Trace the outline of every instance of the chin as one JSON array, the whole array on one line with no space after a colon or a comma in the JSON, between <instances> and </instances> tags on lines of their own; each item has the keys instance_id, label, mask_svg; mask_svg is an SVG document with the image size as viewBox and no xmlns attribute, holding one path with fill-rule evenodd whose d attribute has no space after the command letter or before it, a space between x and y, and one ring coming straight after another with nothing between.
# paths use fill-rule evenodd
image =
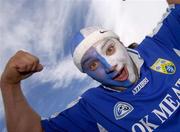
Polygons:
<instances>
[{"instance_id":1,"label":"chin","mask_svg":"<svg viewBox=\"0 0 180 132\"><path fill-rule=\"evenodd\" d=\"M133 74L129 77L129 81L134 84L135 83L136 83L138 79L138 75L134 74Z\"/></svg>"}]
</instances>

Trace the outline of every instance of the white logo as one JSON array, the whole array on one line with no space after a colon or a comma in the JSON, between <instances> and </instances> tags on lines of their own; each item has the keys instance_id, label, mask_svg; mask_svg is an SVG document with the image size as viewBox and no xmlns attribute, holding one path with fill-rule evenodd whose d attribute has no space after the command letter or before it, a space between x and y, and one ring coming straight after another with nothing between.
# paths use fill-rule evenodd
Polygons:
<instances>
[{"instance_id":1,"label":"white logo","mask_svg":"<svg viewBox=\"0 0 180 132\"><path fill-rule=\"evenodd\" d=\"M146 77L132 90L134 96L135 95L140 91L140 90L146 86L149 81Z\"/></svg>"},{"instance_id":2,"label":"white logo","mask_svg":"<svg viewBox=\"0 0 180 132\"><path fill-rule=\"evenodd\" d=\"M124 117L130 113L134 108L129 104L128 103L119 101L119 102L116 103L114 107L114 115L116 120L122 119Z\"/></svg>"}]
</instances>

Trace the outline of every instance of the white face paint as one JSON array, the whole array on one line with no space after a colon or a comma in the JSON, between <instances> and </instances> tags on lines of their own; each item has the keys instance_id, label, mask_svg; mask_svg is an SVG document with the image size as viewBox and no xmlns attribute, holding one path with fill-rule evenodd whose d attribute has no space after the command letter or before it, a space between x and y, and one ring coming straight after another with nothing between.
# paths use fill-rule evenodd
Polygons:
<instances>
[{"instance_id":1,"label":"white face paint","mask_svg":"<svg viewBox=\"0 0 180 132\"><path fill-rule=\"evenodd\" d=\"M100 55L104 58L111 67L115 66L115 70L124 75L120 77L117 80L119 79L121 81L128 80L132 83L133 83L137 80L138 76L138 72L136 67L134 63L130 57L126 49L123 44L122 44L116 39L107 39L93 45L93 46L99 54ZM126 69L125 71L123 70Z\"/></svg>"}]
</instances>

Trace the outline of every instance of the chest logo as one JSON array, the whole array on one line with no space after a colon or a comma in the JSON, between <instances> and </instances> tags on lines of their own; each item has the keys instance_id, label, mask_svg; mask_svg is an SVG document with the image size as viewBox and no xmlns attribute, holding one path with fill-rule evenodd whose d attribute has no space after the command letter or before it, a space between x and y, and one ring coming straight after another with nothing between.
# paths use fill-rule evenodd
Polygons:
<instances>
[{"instance_id":1,"label":"chest logo","mask_svg":"<svg viewBox=\"0 0 180 132\"><path fill-rule=\"evenodd\" d=\"M114 107L114 115L116 120L122 119L123 118L129 114L134 108L129 104L128 103L119 101L119 102L116 103Z\"/></svg>"},{"instance_id":2,"label":"chest logo","mask_svg":"<svg viewBox=\"0 0 180 132\"><path fill-rule=\"evenodd\" d=\"M176 68L173 62L163 59L159 58L158 59L151 67L151 69L164 74L174 74L176 70Z\"/></svg>"}]
</instances>

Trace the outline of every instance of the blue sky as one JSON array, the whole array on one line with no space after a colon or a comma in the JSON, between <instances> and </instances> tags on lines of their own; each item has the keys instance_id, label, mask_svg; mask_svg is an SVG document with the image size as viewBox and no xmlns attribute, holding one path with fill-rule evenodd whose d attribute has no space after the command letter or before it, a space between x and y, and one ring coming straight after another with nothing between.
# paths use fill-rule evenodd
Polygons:
<instances>
[{"instance_id":1,"label":"blue sky","mask_svg":"<svg viewBox=\"0 0 180 132\"><path fill-rule=\"evenodd\" d=\"M19 50L25 50L39 57L41 62L44 66L44 70L41 72L34 75L26 80L22 82L23 91L30 105L42 116L47 117L56 112L59 112L65 109L69 103L80 95L87 89L99 84L91 79L78 71L78 69L73 64L70 52L70 44L72 36L81 28L87 26L101 26L115 31L119 35L121 40L126 46L133 42L141 42L146 35L151 33L153 29L161 18L167 6L166 2L163 0L127 0L124 2L120 0L0 0L0 54L1 58L0 65L0 72L1 74L9 58ZM0 98L0 131L5 131L4 116L2 98Z\"/></svg>"}]
</instances>

